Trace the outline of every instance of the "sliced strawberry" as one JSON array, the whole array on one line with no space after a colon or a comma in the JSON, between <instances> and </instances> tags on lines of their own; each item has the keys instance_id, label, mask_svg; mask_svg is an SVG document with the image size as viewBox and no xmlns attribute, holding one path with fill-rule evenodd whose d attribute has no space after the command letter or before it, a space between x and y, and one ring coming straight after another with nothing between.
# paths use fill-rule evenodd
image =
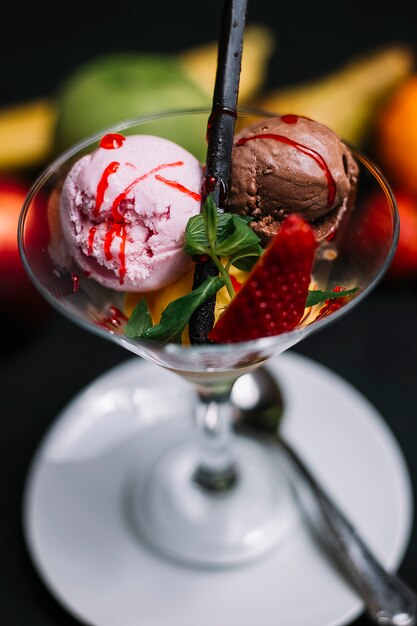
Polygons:
<instances>
[{"instance_id":1,"label":"sliced strawberry","mask_svg":"<svg viewBox=\"0 0 417 626\"><path fill-rule=\"evenodd\" d=\"M293 330L302 318L308 293L315 250L315 242L313 230L302 218L296 215L291 215L284 220L280 229L254 268L246 281L208 336L210 340L220 343L235 343L279 334Z\"/></svg>"}]
</instances>

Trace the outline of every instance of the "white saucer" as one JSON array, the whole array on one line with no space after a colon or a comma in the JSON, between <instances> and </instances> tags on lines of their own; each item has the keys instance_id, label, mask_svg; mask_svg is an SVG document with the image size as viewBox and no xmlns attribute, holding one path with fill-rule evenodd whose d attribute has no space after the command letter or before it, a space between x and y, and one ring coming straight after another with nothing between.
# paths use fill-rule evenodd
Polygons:
<instances>
[{"instance_id":1,"label":"white saucer","mask_svg":"<svg viewBox=\"0 0 417 626\"><path fill-rule=\"evenodd\" d=\"M177 394L188 384L161 368L134 358L107 373L76 398L60 416L39 451L32 466L25 494L25 533L31 555L44 581L65 607L82 621L99 626L329 626L347 623L359 615L363 607L356 594L315 542L306 526L300 525L284 549L273 551L266 558L237 569L207 570L175 565L140 544L125 522L120 499L120 488L132 459L135 440L147 429L156 427L157 398L163 395L159 419L169 420L164 400L171 391ZM268 364L278 376L285 395L286 411L283 429L324 486L348 514L371 548L387 568L395 569L403 556L411 531L412 505L410 482L401 451L382 418L356 390L325 368L294 354L284 354Z\"/></svg>"}]
</instances>

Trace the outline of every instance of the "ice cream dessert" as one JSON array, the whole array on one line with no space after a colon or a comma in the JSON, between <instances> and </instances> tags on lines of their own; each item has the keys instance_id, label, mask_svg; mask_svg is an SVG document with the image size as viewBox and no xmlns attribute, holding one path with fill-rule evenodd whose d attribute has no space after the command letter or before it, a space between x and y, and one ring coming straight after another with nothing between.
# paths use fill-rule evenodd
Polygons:
<instances>
[{"instance_id":1,"label":"ice cream dessert","mask_svg":"<svg viewBox=\"0 0 417 626\"><path fill-rule=\"evenodd\" d=\"M211 298L214 302L214 327L208 334L208 341L231 343L289 332L304 320L311 286L314 259L318 241L335 229L353 199L358 168L349 151L329 129L310 120L288 115L264 120L247 128L235 137L230 188L227 205L232 211L220 212L211 194L202 199L203 169L196 158L179 146L165 139L147 135L124 136L119 134L105 134L96 150L75 163L66 178L60 194L60 214L62 230L69 252L88 277L104 286L130 294L125 297L126 333L130 338L164 343L186 341L186 328L195 310ZM209 258L217 270L196 287L192 275L192 264L205 263ZM338 297L341 304L350 293L322 293L315 303Z\"/></svg>"},{"instance_id":2,"label":"ice cream dessert","mask_svg":"<svg viewBox=\"0 0 417 626\"><path fill-rule=\"evenodd\" d=\"M239 133L235 138L232 156L230 188L228 198L229 210L252 218L251 226L265 244L277 233L285 216L297 213L311 224L317 241L321 241L334 231L353 199L356 187L358 168L347 146L328 127L307 118L288 114L259 121Z\"/></svg>"},{"instance_id":3,"label":"ice cream dessert","mask_svg":"<svg viewBox=\"0 0 417 626\"><path fill-rule=\"evenodd\" d=\"M188 219L200 212L201 197L202 167L193 155L178 145L164 138L146 135L125 136L118 134L110 134L103 137L95 152L81 158L71 169L62 188L60 207L62 228L73 258L84 271L102 285L118 290L147 292L159 289L177 280L193 263L183 250L184 234Z\"/></svg>"}]
</instances>

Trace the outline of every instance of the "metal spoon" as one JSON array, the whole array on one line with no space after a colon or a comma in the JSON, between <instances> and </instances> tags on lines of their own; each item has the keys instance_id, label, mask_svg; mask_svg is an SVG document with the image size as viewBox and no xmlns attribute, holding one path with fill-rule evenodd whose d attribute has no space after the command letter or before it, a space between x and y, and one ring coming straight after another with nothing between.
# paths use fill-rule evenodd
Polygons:
<instances>
[{"instance_id":1,"label":"metal spoon","mask_svg":"<svg viewBox=\"0 0 417 626\"><path fill-rule=\"evenodd\" d=\"M378 624L385 626L415 626L417 617L417 595L395 575L385 571L349 521L320 486L307 467L295 451L278 431L283 411L283 401L278 385L267 369L261 367L256 370L239 378L233 387L232 400L237 409L236 427L274 438L310 489L315 498L316 504L321 514L321 523L332 552L351 580L364 601L370 617Z\"/></svg>"}]
</instances>

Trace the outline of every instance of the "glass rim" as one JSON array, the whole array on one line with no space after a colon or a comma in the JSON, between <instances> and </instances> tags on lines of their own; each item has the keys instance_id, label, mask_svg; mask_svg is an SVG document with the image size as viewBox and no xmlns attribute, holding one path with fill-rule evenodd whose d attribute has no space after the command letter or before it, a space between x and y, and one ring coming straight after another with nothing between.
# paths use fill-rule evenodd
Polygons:
<instances>
[{"instance_id":1,"label":"glass rim","mask_svg":"<svg viewBox=\"0 0 417 626\"><path fill-rule=\"evenodd\" d=\"M393 233L389 251L383 264L368 285L356 296L342 307L330 315L303 327L297 327L289 332L239 343L190 345L184 346L172 343L162 344L155 342L136 342L140 345L158 346L163 351L173 355L191 351L198 352L203 356L213 354L225 354L237 346L250 350L262 350L272 347L274 343L301 331L305 336L338 320L363 300L377 285L387 270L392 260L398 243L400 222L397 204L392 190L382 171L371 160L342 139L354 156L371 174L378 182L390 206L393 220ZM24 241L24 229L25 219L32 201L49 177L69 159L96 141L100 140L104 134L125 130L140 124L170 117L201 114L210 115L211 110L206 108L194 108L190 109L166 111L121 121L94 134L75 144L60 155L38 175L28 191L20 213L18 224L18 248L25 270L36 287L51 306L61 314L84 329L108 340L120 340L128 350L131 344L123 341L125 337L106 330L79 317L73 316L53 298L38 280L31 268L26 255ZM276 117L280 113L254 109L239 108L236 115L252 115L270 117Z\"/></svg>"}]
</instances>

